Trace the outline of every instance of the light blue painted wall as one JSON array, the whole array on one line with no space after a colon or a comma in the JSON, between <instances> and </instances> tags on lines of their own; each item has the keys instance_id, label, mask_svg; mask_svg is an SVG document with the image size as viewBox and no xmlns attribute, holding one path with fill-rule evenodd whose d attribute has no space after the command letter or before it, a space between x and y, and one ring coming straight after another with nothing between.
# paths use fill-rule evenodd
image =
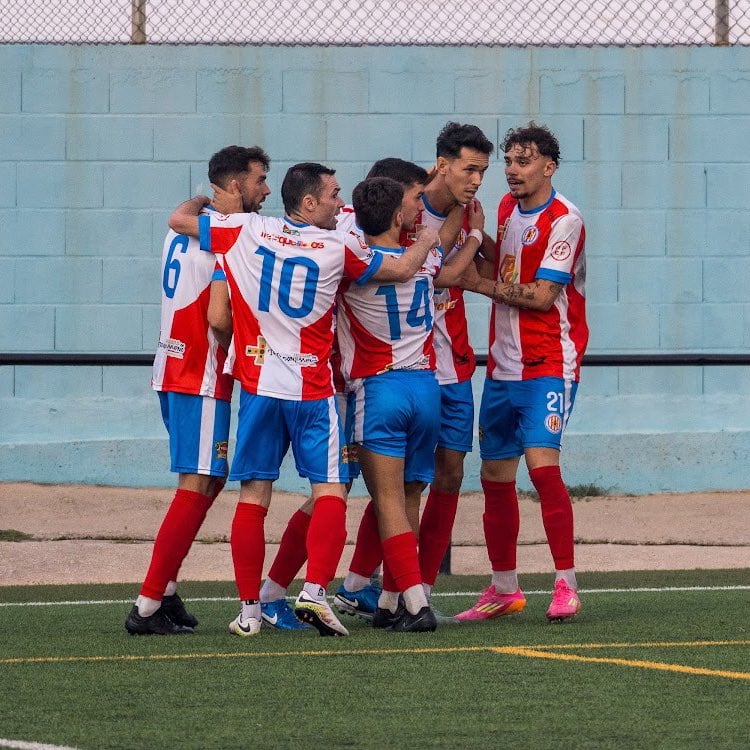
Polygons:
<instances>
[{"instance_id":1,"label":"light blue painted wall","mask_svg":"<svg viewBox=\"0 0 750 750\"><path fill-rule=\"evenodd\" d=\"M750 48L360 48L3 46L0 55L0 352L153 352L158 332L159 258L168 212L196 190L207 191L206 162L212 153L228 143L262 144L273 158L267 212L280 212L279 185L286 167L299 160L319 160L334 166L347 194L376 158L394 154L430 166L437 132L447 120L478 123L497 144L507 128L533 118L546 123L560 136L563 160L555 186L581 207L587 222L589 268L587 284L592 354L639 352L746 352L750 341L750 190ZM628 492L750 487L749 373L747 368L587 368L566 440L564 466L568 483L590 482ZM0 479L171 486L165 438L146 367L0 367ZM495 154L481 193L493 232L496 202L504 189L502 162ZM470 328L477 350L485 352L487 302L469 297ZM466 487L478 488L478 456L468 459ZM287 490L304 488L288 464L279 485Z\"/></svg>"}]
</instances>

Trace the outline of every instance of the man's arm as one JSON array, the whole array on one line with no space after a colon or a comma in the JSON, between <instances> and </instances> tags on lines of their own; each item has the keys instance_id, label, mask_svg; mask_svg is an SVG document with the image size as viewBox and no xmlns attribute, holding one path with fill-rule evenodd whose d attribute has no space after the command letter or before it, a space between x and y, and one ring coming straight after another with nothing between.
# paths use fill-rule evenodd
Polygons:
<instances>
[{"instance_id":1,"label":"man's arm","mask_svg":"<svg viewBox=\"0 0 750 750\"><path fill-rule=\"evenodd\" d=\"M202 195L198 195L184 202L177 207L170 217L168 223L170 228L177 233L195 237L199 237L199 226L198 217L204 206L210 202L209 197Z\"/></svg>"},{"instance_id":2,"label":"man's arm","mask_svg":"<svg viewBox=\"0 0 750 750\"><path fill-rule=\"evenodd\" d=\"M532 282L520 284L515 284L492 280L475 274L464 287L488 297L496 303L515 307L546 311L550 309L564 287L564 284L542 279L536 279Z\"/></svg>"},{"instance_id":3,"label":"man's arm","mask_svg":"<svg viewBox=\"0 0 750 750\"><path fill-rule=\"evenodd\" d=\"M474 200L468 206L467 210L468 222L470 230L469 235L459 251L453 254L443 265L434 281L435 287L442 288L460 285L464 274L473 262L484 238L483 231L485 217L480 201Z\"/></svg>"},{"instance_id":4,"label":"man's arm","mask_svg":"<svg viewBox=\"0 0 750 750\"><path fill-rule=\"evenodd\" d=\"M424 227L419 231L413 244L400 255L383 254L381 265L371 278L376 281L383 281L404 282L412 278L421 268L431 250L439 245L439 234L434 228Z\"/></svg>"},{"instance_id":5,"label":"man's arm","mask_svg":"<svg viewBox=\"0 0 750 750\"><path fill-rule=\"evenodd\" d=\"M222 348L228 350L232 338L233 326L227 280L212 280L210 288L210 295L207 316L209 324Z\"/></svg>"}]
</instances>

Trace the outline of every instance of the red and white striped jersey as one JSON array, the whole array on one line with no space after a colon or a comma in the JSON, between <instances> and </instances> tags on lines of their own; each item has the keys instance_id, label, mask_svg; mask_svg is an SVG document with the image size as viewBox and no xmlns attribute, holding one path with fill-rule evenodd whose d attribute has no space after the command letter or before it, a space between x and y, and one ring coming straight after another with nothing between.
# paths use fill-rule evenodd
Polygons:
<instances>
[{"instance_id":1,"label":"red and white striped jersey","mask_svg":"<svg viewBox=\"0 0 750 750\"><path fill-rule=\"evenodd\" d=\"M433 341L436 357L436 376L439 384L444 385L469 380L474 373L476 365L474 352L469 340L465 308L462 289L454 287L434 289L435 316ZM429 206L427 199L423 198L426 207L417 218L416 229L426 225L439 231L447 216L437 212ZM443 260L447 261L465 242L468 235L468 224L465 218L464 225L460 231L453 248L446 250ZM416 234L403 231L400 239L402 244L407 247L413 243Z\"/></svg>"},{"instance_id":2,"label":"red and white striped jersey","mask_svg":"<svg viewBox=\"0 0 750 750\"><path fill-rule=\"evenodd\" d=\"M337 333L342 361L342 372L347 380L377 375L392 370L435 370L433 330L434 323L433 280L442 266L442 254L438 248L431 250L419 272L409 281L398 283L379 283L373 281L363 284L345 281L340 290L337 309ZM384 254L401 255L405 249L372 246L374 250Z\"/></svg>"},{"instance_id":3,"label":"red and white striped jersey","mask_svg":"<svg viewBox=\"0 0 750 750\"><path fill-rule=\"evenodd\" d=\"M201 217L201 236L208 239L202 243L215 253L228 281L233 320L233 338L228 366L247 392L289 400L310 400L330 397L334 392L330 359L333 340L334 299L342 278L365 281L378 270L383 258L351 235L293 222L286 218L268 217L257 214L234 214Z\"/></svg>"},{"instance_id":4,"label":"red and white striped jersey","mask_svg":"<svg viewBox=\"0 0 750 750\"><path fill-rule=\"evenodd\" d=\"M579 381L581 361L588 341L588 330L585 311L585 228L579 209L554 190L547 204L530 211L521 211L517 200L507 193L499 204L495 277L498 281L523 284L539 279L545 279L565 285L549 311L540 311L493 303L490 324L487 377L497 380L524 380L548 376Z\"/></svg>"},{"instance_id":5,"label":"red and white striped jersey","mask_svg":"<svg viewBox=\"0 0 750 750\"><path fill-rule=\"evenodd\" d=\"M226 355L208 324L207 315L211 282L216 262L211 253L201 249L198 239L170 232L166 236L163 250L160 334L152 372L152 388L157 391L168 391L214 397L221 400L231 400L233 378L223 373Z\"/></svg>"}]
</instances>

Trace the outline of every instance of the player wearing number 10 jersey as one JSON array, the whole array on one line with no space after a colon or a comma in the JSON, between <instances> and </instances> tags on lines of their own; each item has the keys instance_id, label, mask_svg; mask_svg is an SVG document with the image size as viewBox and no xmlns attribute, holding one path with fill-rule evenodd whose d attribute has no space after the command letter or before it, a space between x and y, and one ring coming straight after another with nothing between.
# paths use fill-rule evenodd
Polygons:
<instances>
[{"instance_id":1,"label":"player wearing number 10 jersey","mask_svg":"<svg viewBox=\"0 0 750 750\"><path fill-rule=\"evenodd\" d=\"M315 626L322 635L348 635L328 605L325 590L334 575L346 539L344 489L343 436L335 403L330 358L333 336L333 310L336 291L342 279L395 281L409 279L422 264L431 246L417 243L398 259L375 253L352 236L335 232L336 216L343 204L334 171L319 164L302 163L288 169L281 188L286 215L282 220L251 215L197 216L204 199L194 199L176 210L169 223L174 230L202 236L202 245L211 248L224 271L229 289L233 330L230 370L242 384L236 450L229 478L241 480L240 498L232 527L231 543L237 586L243 604L240 614L229 626L236 635L254 635L260 628L259 592L265 547L263 523L271 497L272 482L279 476L280 463L291 444L299 474L310 481L314 505L307 536L308 563L304 586L294 608L299 618Z\"/></svg>"}]
</instances>

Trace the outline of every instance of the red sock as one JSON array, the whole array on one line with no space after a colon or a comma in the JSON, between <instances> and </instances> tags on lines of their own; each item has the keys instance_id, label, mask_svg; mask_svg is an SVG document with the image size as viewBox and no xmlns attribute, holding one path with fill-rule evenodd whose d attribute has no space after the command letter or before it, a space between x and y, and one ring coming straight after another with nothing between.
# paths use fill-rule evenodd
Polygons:
<instances>
[{"instance_id":1,"label":"red sock","mask_svg":"<svg viewBox=\"0 0 750 750\"><path fill-rule=\"evenodd\" d=\"M330 495L318 497L314 505L307 535L307 555L308 561L305 581L327 588L334 576L346 541L346 504L342 497Z\"/></svg>"},{"instance_id":2,"label":"red sock","mask_svg":"<svg viewBox=\"0 0 750 750\"><path fill-rule=\"evenodd\" d=\"M485 498L485 510L483 516L484 531L488 555L493 571L516 570L516 553L520 522L519 509L515 481L507 482L495 482L483 479L481 481Z\"/></svg>"},{"instance_id":3,"label":"red sock","mask_svg":"<svg viewBox=\"0 0 750 750\"><path fill-rule=\"evenodd\" d=\"M394 592L399 590L397 585L386 560L384 558L382 568L382 587L384 591Z\"/></svg>"},{"instance_id":4,"label":"red sock","mask_svg":"<svg viewBox=\"0 0 750 750\"><path fill-rule=\"evenodd\" d=\"M267 513L267 509L255 503L238 502L232 524L230 542L237 589L241 600L259 600L259 595L265 550L264 520Z\"/></svg>"},{"instance_id":5,"label":"red sock","mask_svg":"<svg viewBox=\"0 0 750 750\"><path fill-rule=\"evenodd\" d=\"M379 534L377 516L371 500L365 510L360 523L354 553L349 568L351 572L364 577L370 577L382 560L382 548Z\"/></svg>"},{"instance_id":6,"label":"red sock","mask_svg":"<svg viewBox=\"0 0 750 750\"><path fill-rule=\"evenodd\" d=\"M419 557L422 580L430 585L434 584L442 562L451 540L451 534L455 519L459 497L459 493L453 493L443 492L431 487L428 496L421 519L419 530Z\"/></svg>"},{"instance_id":7,"label":"red sock","mask_svg":"<svg viewBox=\"0 0 750 750\"><path fill-rule=\"evenodd\" d=\"M181 565L189 550L212 503L212 498L189 490L178 489L164 518L155 539L150 565L141 589L140 594L151 599L161 600L168 582L176 579Z\"/></svg>"},{"instance_id":8,"label":"red sock","mask_svg":"<svg viewBox=\"0 0 750 750\"><path fill-rule=\"evenodd\" d=\"M560 467L552 465L539 467L529 472L530 478L540 497L543 524L556 570L566 570L574 567L574 536L572 504L567 490L562 480Z\"/></svg>"},{"instance_id":9,"label":"red sock","mask_svg":"<svg viewBox=\"0 0 750 750\"><path fill-rule=\"evenodd\" d=\"M413 530L387 538L382 541L383 555L387 563L395 582L396 590L402 592L415 585L419 585L422 583L417 550L417 540Z\"/></svg>"},{"instance_id":10,"label":"red sock","mask_svg":"<svg viewBox=\"0 0 750 750\"><path fill-rule=\"evenodd\" d=\"M310 515L301 510L297 510L290 519L282 536L278 550L268 575L270 579L284 588L288 588L292 581L305 563L307 556L306 538L311 519Z\"/></svg>"}]
</instances>

